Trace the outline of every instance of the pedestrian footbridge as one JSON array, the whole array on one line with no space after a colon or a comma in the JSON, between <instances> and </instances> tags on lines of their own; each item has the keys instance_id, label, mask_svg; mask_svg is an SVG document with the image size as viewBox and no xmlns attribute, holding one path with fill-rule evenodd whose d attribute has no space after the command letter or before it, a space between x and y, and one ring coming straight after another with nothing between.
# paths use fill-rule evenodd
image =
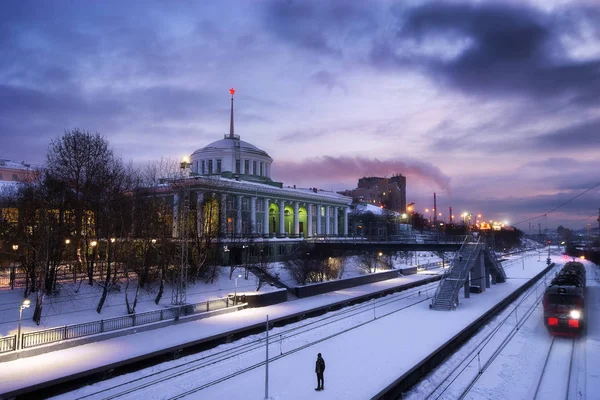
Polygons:
<instances>
[{"instance_id":1,"label":"pedestrian footbridge","mask_svg":"<svg viewBox=\"0 0 600 400\"><path fill-rule=\"evenodd\" d=\"M464 294L465 298L470 297L470 292L480 293L491 287L490 284L502 283L506 281L506 274L501 264L496 257L489 249L484 238L480 236L478 238L470 237L466 237L459 250L455 255L450 267L444 274L429 307L435 310L453 310L459 305L459 290L464 287Z\"/></svg>"}]
</instances>

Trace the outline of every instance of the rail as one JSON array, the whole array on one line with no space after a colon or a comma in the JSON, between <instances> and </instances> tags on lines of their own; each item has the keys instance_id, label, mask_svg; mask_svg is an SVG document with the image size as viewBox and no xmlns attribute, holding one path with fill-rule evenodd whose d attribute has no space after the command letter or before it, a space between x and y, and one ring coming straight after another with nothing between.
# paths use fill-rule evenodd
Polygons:
<instances>
[{"instance_id":1,"label":"rail","mask_svg":"<svg viewBox=\"0 0 600 400\"><path fill-rule=\"evenodd\" d=\"M178 320L180 317L217 310L229 307L234 305L233 300L228 297L225 298L167 308L159 310L106 319L73 325L67 325L59 327L24 333L21 336L21 347L25 349L44 345L66 340L76 339L82 337L150 324L161 321ZM16 350L16 335L0 338L0 354Z\"/></svg>"}]
</instances>

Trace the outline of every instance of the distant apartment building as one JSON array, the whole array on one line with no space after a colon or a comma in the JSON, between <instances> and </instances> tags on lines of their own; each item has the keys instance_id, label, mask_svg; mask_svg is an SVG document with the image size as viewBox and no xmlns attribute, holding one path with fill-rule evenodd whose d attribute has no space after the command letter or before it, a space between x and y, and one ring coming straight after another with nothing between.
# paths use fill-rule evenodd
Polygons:
<instances>
[{"instance_id":1,"label":"distant apartment building","mask_svg":"<svg viewBox=\"0 0 600 400\"><path fill-rule=\"evenodd\" d=\"M385 177L366 177L360 178L356 189L340 192L340 194L347 196L352 197L354 203L365 203L374 205L379 207L383 207L401 213L406 211L406 178L400 173L389 178Z\"/></svg>"},{"instance_id":2,"label":"distant apartment building","mask_svg":"<svg viewBox=\"0 0 600 400\"><path fill-rule=\"evenodd\" d=\"M0 159L0 181L5 182L19 182L26 181L31 175L34 171L35 167L29 164L23 162L19 163L5 159Z\"/></svg>"}]
</instances>

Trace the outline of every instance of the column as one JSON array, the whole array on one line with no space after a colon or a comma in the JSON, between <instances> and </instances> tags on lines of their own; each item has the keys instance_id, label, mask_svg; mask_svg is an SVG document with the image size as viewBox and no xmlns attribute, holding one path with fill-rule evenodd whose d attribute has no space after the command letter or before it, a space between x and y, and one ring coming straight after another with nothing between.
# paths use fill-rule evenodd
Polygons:
<instances>
[{"instance_id":1,"label":"column","mask_svg":"<svg viewBox=\"0 0 600 400\"><path fill-rule=\"evenodd\" d=\"M284 210L285 204L284 200L280 200L280 210L279 225L280 237L284 237L285 235L285 215Z\"/></svg>"},{"instance_id":2,"label":"column","mask_svg":"<svg viewBox=\"0 0 600 400\"><path fill-rule=\"evenodd\" d=\"M312 222L313 216L313 205L309 203L307 205L307 233L306 237L312 237L313 231L313 226Z\"/></svg>"},{"instance_id":3,"label":"column","mask_svg":"<svg viewBox=\"0 0 600 400\"><path fill-rule=\"evenodd\" d=\"M338 236L338 230L339 220L338 211L338 207L333 207L333 213L334 223L333 228L334 232L333 232L335 236Z\"/></svg>"},{"instance_id":4,"label":"column","mask_svg":"<svg viewBox=\"0 0 600 400\"><path fill-rule=\"evenodd\" d=\"M299 202L297 201L295 201L293 205L294 207L294 237L299 237Z\"/></svg>"},{"instance_id":5,"label":"column","mask_svg":"<svg viewBox=\"0 0 600 400\"><path fill-rule=\"evenodd\" d=\"M179 218L180 220L179 211L179 195L175 194L174 193L173 202L173 218L172 237L174 238L178 238L179 236Z\"/></svg>"},{"instance_id":6,"label":"column","mask_svg":"<svg viewBox=\"0 0 600 400\"><path fill-rule=\"evenodd\" d=\"M270 199L267 198L263 199L264 203L264 208L263 227L263 236L265 237L269 237L269 200Z\"/></svg>"},{"instance_id":7,"label":"column","mask_svg":"<svg viewBox=\"0 0 600 400\"><path fill-rule=\"evenodd\" d=\"M237 237L241 237L242 233L242 197L243 196L240 195L236 196L236 217L235 232L235 236Z\"/></svg>"},{"instance_id":8,"label":"column","mask_svg":"<svg viewBox=\"0 0 600 400\"><path fill-rule=\"evenodd\" d=\"M250 198L251 218L251 232L254 236L257 232L256 227L256 203L257 197L254 196Z\"/></svg>"},{"instance_id":9,"label":"column","mask_svg":"<svg viewBox=\"0 0 600 400\"><path fill-rule=\"evenodd\" d=\"M344 210L344 224L343 228L344 236L348 237L348 219L349 207L345 207Z\"/></svg>"},{"instance_id":10,"label":"column","mask_svg":"<svg viewBox=\"0 0 600 400\"><path fill-rule=\"evenodd\" d=\"M227 197L226 193L221 195L220 208L220 213L219 217L220 227L220 236L223 237L226 235L227 231L227 216L226 203Z\"/></svg>"},{"instance_id":11,"label":"column","mask_svg":"<svg viewBox=\"0 0 600 400\"><path fill-rule=\"evenodd\" d=\"M322 207L320 204L316 206L317 214L317 235L322 235L321 216Z\"/></svg>"},{"instance_id":12,"label":"column","mask_svg":"<svg viewBox=\"0 0 600 400\"><path fill-rule=\"evenodd\" d=\"M197 193L196 209L197 229L197 235L199 236L203 236L204 234L204 210L203 206L204 198L204 193L198 192Z\"/></svg>"},{"instance_id":13,"label":"column","mask_svg":"<svg viewBox=\"0 0 600 400\"><path fill-rule=\"evenodd\" d=\"M330 236L331 232L330 223L330 206L328 205L326 206L325 207L325 234L328 236Z\"/></svg>"}]
</instances>

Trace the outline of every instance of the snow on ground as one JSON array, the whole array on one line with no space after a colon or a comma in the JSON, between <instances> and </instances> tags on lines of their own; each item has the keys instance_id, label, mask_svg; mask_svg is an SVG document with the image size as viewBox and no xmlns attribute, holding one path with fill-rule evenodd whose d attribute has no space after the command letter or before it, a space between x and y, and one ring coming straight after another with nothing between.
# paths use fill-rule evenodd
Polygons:
<instances>
[{"instance_id":1,"label":"snow on ground","mask_svg":"<svg viewBox=\"0 0 600 400\"><path fill-rule=\"evenodd\" d=\"M247 309L233 313L170 326L154 331L149 331L57 351L38 356L0 363L0 393L8 392L20 387L28 386L78 372L87 370L152 352L160 349L172 347L249 325L264 322L267 314L272 319L301 312L332 303L349 299L426 278L417 274L376 283L283 303L267 307Z\"/></svg>"},{"instance_id":2,"label":"snow on ground","mask_svg":"<svg viewBox=\"0 0 600 400\"><path fill-rule=\"evenodd\" d=\"M432 398L451 399L458 398L474 379L478 379L465 398L470 399L533 399L552 339L543 322L543 310L540 303L546 283L542 280L539 285L521 296L518 307L510 306L501 314L489 323L459 350L424 379L407 394L406 399L421 399L427 397L440 384L442 385ZM588 271L588 286L586 304L588 316L588 326L584 336L576 341L573 369L575 373L570 388L570 398L583 399L597 398L597 394L600 389L600 365L597 361L600 354L600 268L584 260ZM549 359L549 367L537 397L542 399L565 398L566 376L569 366L569 355L558 356L557 360ZM558 353L562 350L570 351L571 339L558 337L552 354ZM505 338L515 335L489 365L487 364ZM559 256L552 256L557 265L554 271L558 271L566 260ZM526 314L530 307L533 313ZM519 329L515 330L518 319ZM513 266L518 269L518 262ZM483 368L483 374L478 372Z\"/></svg>"},{"instance_id":3,"label":"snow on ground","mask_svg":"<svg viewBox=\"0 0 600 400\"><path fill-rule=\"evenodd\" d=\"M22 331L27 332L67 325L82 323L127 315L125 303L125 285L121 283L121 292L110 292L100 315L95 311L103 290L97 285L89 286L86 279L75 283L67 282L59 284L60 293L56 296L47 296L44 301L42 321L38 327L32 320L34 307L32 306L23 310L22 323ZM235 277L241 274L243 276L237 279L237 293L256 292L259 280L250 272L248 280L244 279L244 268L236 268L230 281L229 276L230 267L222 267L221 272L213 284L199 280L187 288L187 303L195 303L222 298L236 291ZM0 335L16 335L19 318L19 307L23 299L23 288L11 290L5 287L0 289ZM168 285L165 289L162 300L157 306L154 301L159 287L155 284L140 290L136 312L140 313L170 307L172 289ZM428 252L419 252L411 259L394 258L394 268L410 267L417 264L417 260L421 265L438 261L439 257ZM282 263L273 263L272 275L279 274L280 280L292 287L297 285ZM351 257L342 278L349 278L361 275L355 257ZM277 290L277 288L268 284L262 284L259 293ZM129 289L129 299L132 300L136 286L132 284ZM30 299L34 302L35 297L31 294Z\"/></svg>"},{"instance_id":4,"label":"snow on ground","mask_svg":"<svg viewBox=\"0 0 600 400\"><path fill-rule=\"evenodd\" d=\"M301 399L323 397L330 399L359 399L370 398L425 357L432 351L544 268L545 263L537 261L537 254L519 260L506 270L510 279L506 283L495 285L484 293L467 299L462 298L458 309L452 312L431 311L426 301L378 319L343 334L324 339L338 332L333 328L324 328L304 335L294 341L309 346L270 363L270 396L275 399ZM31 358L3 363L0 367L0 391L82 369L86 369L116 359L124 359L162 347L208 335L240 325L263 321L267 314L271 317L292 313L304 307L310 308L319 303L326 304L394 284L390 281L419 279L419 275L410 276L257 309L250 309L230 314L168 327L159 331L145 332L69 349ZM188 398L221 398L225 399L264 398L264 368L258 368L211 386ZM315 392L314 362L317 352L322 352L327 364L324 393ZM211 366L211 372L226 374L237 370L246 356L240 355ZM163 398L182 392L183 388L168 381L144 397ZM210 379L201 371L187 376L185 385L195 385ZM270 354L278 355L281 349L292 352L291 343L280 343L275 342L270 348ZM110 387L115 383L111 380L94 385ZM144 372L140 371L127 376L130 381ZM64 398L76 397L75 392ZM277 333L276 328L271 332L276 338ZM264 348L258 353L264 357ZM236 342L225 346L238 346ZM72 357L75 362L65 362ZM47 365L54 366L50 372ZM310 345L319 339L323 341Z\"/></svg>"}]
</instances>

